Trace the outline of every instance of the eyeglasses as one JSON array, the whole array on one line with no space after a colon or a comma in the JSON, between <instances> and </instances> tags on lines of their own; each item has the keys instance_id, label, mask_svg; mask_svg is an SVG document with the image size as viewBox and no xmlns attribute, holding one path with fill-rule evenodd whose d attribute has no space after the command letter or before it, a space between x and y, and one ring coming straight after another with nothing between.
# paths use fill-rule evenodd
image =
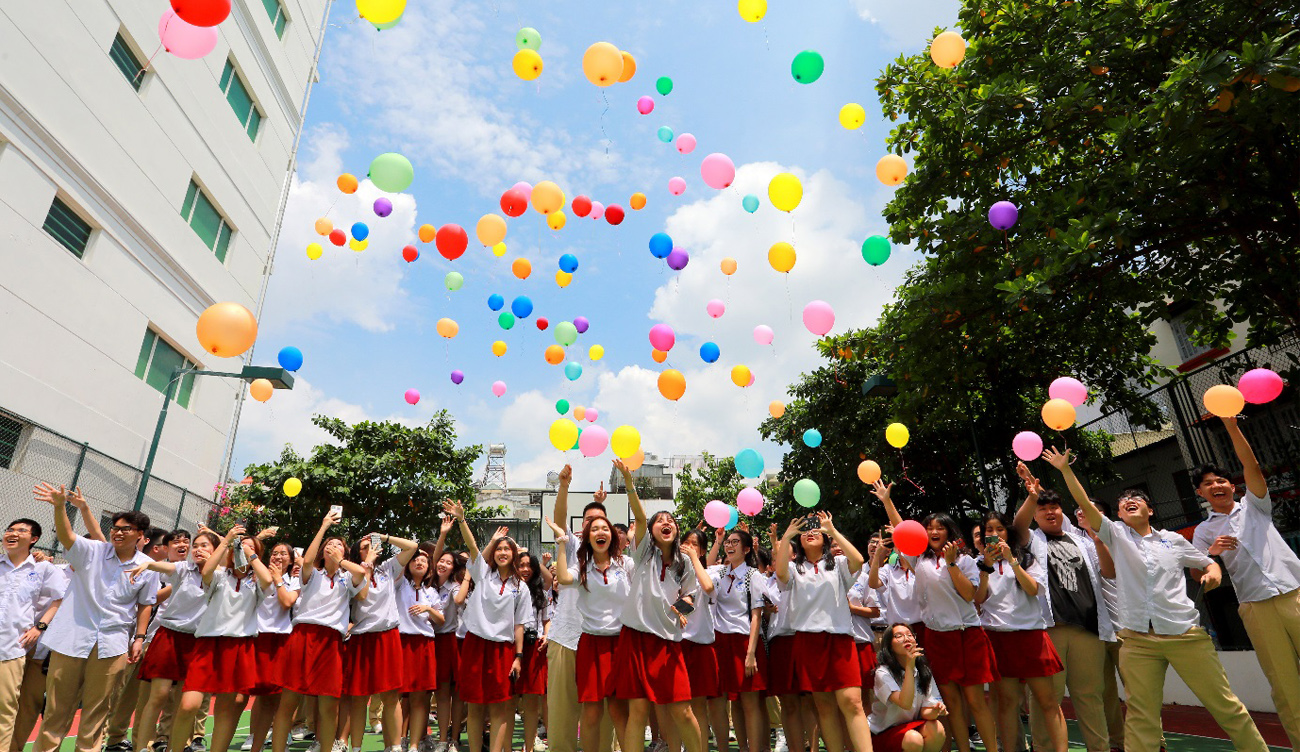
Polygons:
<instances>
[{"instance_id":1,"label":"eyeglasses","mask_svg":"<svg viewBox=\"0 0 1300 752\"><path fill-rule=\"evenodd\" d=\"M139 530L139 528L128 526L115 526L110 527L110 533L121 533L125 534L130 532L134 532Z\"/></svg>"},{"instance_id":2,"label":"eyeglasses","mask_svg":"<svg viewBox=\"0 0 1300 752\"><path fill-rule=\"evenodd\" d=\"M6 528L4 532L7 533L31 533L32 529L29 527L15 527L11 526Z\"/></svg>"}]
</instances>

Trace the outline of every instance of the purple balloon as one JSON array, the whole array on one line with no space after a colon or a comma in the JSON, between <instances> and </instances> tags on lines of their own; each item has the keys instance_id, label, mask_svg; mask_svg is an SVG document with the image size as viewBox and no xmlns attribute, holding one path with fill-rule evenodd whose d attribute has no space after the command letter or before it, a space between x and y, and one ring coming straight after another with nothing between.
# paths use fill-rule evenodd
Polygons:
<instances>
[{"instance_id":1,"label":"purple balloon","mask_svg":"<svg viewBox=\"0 0 1300 752\"><path fill-rule=\"evenodd\" d=\"M577 332L581 334L586 332L590 325L588 319L582 316L578 316L572 322Z\"/></svg>"},{"instance_id":2,"label":"purple balloon","mask_svg":"<svg viewBox=\"0 0 1300 752\"><path fill-rule=\"evenodd\" d=\"M996 229L1004 231L1008 230L1017 223L1018 215L1018 209L1015 205L1008 201L999 201L992 205L988 212L988 219L991 225Z\"/></svg>"},{"instance_id":3,"label":"purple balloon","mask_svg":"<svg viewBox=\"0 0 1300 752\"><path fill-rule=\"evenodd\" d=\"M666 259L668 266L674 270L680 271L686 267L689 261L689 254L685 249L674 248L669 254Z\"/></svg>"},{"instance_id":4,"label":"purple balloon","mask_svg":"<svg viewBox=\"0 0 1300 752\"><path fill-rule=\"evenodd\" d=\"M452 382L458 385L462 383L464 379L464 373L460 370L453 370L450 376Z\"/></svg>"},{"instance_id":5,"label":"purple balloon","mask_svg":"<svg viewBox=\"0 0 1300 752\"><path fill-rule=\"evenodd\" d=\"M391 200L385 197L381 197L376 199L373 206L374 213L380 217L387 217L393 212L393 205Z\"/></svg>"}]
</instances>

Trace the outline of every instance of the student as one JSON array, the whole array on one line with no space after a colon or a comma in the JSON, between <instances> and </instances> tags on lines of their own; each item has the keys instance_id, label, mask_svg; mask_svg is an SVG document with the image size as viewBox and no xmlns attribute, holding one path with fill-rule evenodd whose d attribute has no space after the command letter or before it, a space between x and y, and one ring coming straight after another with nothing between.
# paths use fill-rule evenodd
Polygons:
<instances>
[{"instance_id":1,"label":"student","mask_svg":"<svg viewBox=\"0 0 1300 752\"><path fill-rule=\"evenodd\" d=\"M114 698L105 731L104 752L132 752L131 738L133 715L143 718L146 705L149 699L149 682L140 680L139 673L148 657L148 650L159 627L159 618L172 588L162 583L157 593L155 606L146 633L146 638L141 660L129 666L119 694ZM185 530L164 531L159 528L150 528L141 541L141 551L154 560L179 562L185 560L190 544L190 534ZM175 703L170 701L178 698L178 693L172 692L163 707L166 728L170 729ZM160 737L161 747L167 746L167 730ZM196 734L201 737L201 727Z\"/></svg>"},{"instance_id":2,"label":"student","mask_svg":"<svg viewBox=\"0 0 1300 752\"><path fill-rule=\"evenodd\" d=\"M877 611L876 615L868 620L872 631L872 636L873 649L880 636L889 625L896 622L889 618L889 592L884 588L870 585L870 564L873 560L877 551L883 547L883 536L880 531L872 534L867 547L866 556L868 564L860 578L864 581L865 587L871 592ZM864 687L864 691L873 691L872 687ZM871 677L874 682L874 669ZM891 552L887 550L886 555Z\"/></svg>"},{"instance_id":3,"label":"student","mask_svg":"<svg viewBox=\"0 0 1300 752\"><path fill-rule=\"evenodd\" d=\"M396 610L402 680L399 690L406 696L406 715L413 721L408 729L409 749L421 749L426 733L432 692L440 688L439 680L441 669L437 647L437 629L445 620L442 601L438 598L431 561L436 549L428 543L416 545L413 541L392 539L402 552L388 564L390 575L396 583ZM401 738L402 720L398 717L399 699L396 693L383 697L385 748L391 750ZM355 730L365 722L353 710L354 741L360 739ZM439 714L439 725L446 726L451 711L448 707L448 715ZM452 522L449 518L442 521L443 535Z\"/></svg>"},{"instance_id":4,"label":"student","mask_svg":"<svg viewBox=\"0 0 1300 752\"><path fill-rule=\"evenodd\" d=\"M998 682L999 676L991 644L973 603L977 587L979 571L974 559L959 552L960 534L954 521L947 514L935 513L927 516L922 523L928 533L928 547L919 557L905 557L915 576L914 594L922 603L922 619L925 624L924 650L928 653L935 680L949 713L948 727L961 752L969 752L970 742L967 721L973 721L985 745L997 738L997 726L986 701L983 685ZM894 528L903 521L891 499L892 483L887 486L878 479L872 490L884 506Z\"/></svg>"},{"instance_id":5,"label":"student","mask_svg":"<svg viewBox=\"0 0 1300 752\"><path fill-rule=\"evenodd\" d=\"M766 579L756 567L752 536L749 532L736 528L721 534L723 563L710 567L715 635L714 646L718 661L720 690L732 701L732 714L739 749L759 752L766 737L762 732L764 715L762 693L766 690L767 654L759 639ZM725 726L725 716L715 715L711 720L715 727Z\"/></svg>"},{"instance_id":6,"label":"student","mask_svg":"<svg viewBox=\"0 0 1300 752\"><path fill-rule=\"evenodd\" d=\"M1107 731L1111 750L1124 750L1123 730L1124 724L1123 707L1118 694L1118 672L1120 643L1117 638L1114 642L1106 642L1106 659L1103 671L1103 698ZM1100 584L1106 611L1112 625L1118 622L1118 591L1115 582L1115 570L1113 560L1106 545L1089 525L1083 510L1075 507L1075 524L1091 540L1099 562ZM1113 517L1113 511L1108 503L1092 498L1094 504L1106 519ZM1032 719L1038 720L1036 713Z\"/></svg>"},{"instance_id":7,"label":"student","mask_svg":"<svg viewBox=\"0 0 1300 752\"><path fill-rule=\"evenodd\" d=\"M34 491L35 499L53 505L57 536L71 567L71 579L65 599L43 639L51 650L45 715L34 750L41 752L55 752L66 734L80 702L81 711L75 751L98 752L111 699L118 691L128 665L140 659L146 629L158 587L157 574L148 573L131 583L126 572L151 560L136 549L143 532L149 528L149 518L141 512L119 512L112 516L111 543L89 540L73 532L66 508L67 491L42 482Z\"/></svg>"},{"instance_id":8,"label":"student","mask_svg":"<svg viewBox=\"0 0 1300 752\"><path fill-rule=\"evenodd\" d=\"M1222 582L1219 566L1180 535L1151 528L1152 507L1144 492L1130 489L1121 493L1118 503L1119 522L1104 519L1088 497L1070 465L1070 451L1059 452L1053 446L1042 454L1063 476L1072 495L1110 550L1115 563L1119 595L1121 638L1120 670L1126 687L1128 710L1125 729L1126 749L1135 752L1155 752L1160 746L1162 701L1166 673L1170 664L1239 749L1259 752L1268 749L1245 708L1232 691L1213 644L1205 630L1198 626L1199 614L1187 594L1183 569L1190 567L1205 570L1199 582L1207 592Z\"/></svg>"},{"instance_id":9,"label":"student","mask_svg":"<svg viewBox=\"0 0 1300 752\"><path fill-rule=\"evenodd\" d=\"M884 631L878 653L880 664L873 676L872 708L869 720L871 731L871 748L876 752L939 752L946 740L944 729L938 719L947 712L939 697L935 680L921 648L907 624L895 623Z\"/></svg>"},{"instance_id":10,"label":"student","mask_svg":"<svg viewBox=\"0 0 1300 752\"><path fill-rule=\"evenodd\" d=\"M700 749L708 749L710 719L716 712L716 718L721 719L720 725L715 723L713 728L718 750L724 748L728 740L729 727L726 721L726 699L721 697L718 663L715 650L715 633L712 609L712 597L716 589L711 575L699 560L708 545L706 533L698 529L692 529L683 536L681 545L683 552L689 552L700 590L695 599L695 608L688 616L682 635L681 650L686 667L690 690L692 711L700 731Z\"/></svg>"},{"instance_id":11,"label":"student","mask_svg":"<svg viewBox=\"0 0 1300 752\"><path fill-rule=\"evenodd\" d=\"M280 703L286 654L285 647L292 632L292 609L298 599L301 587L300 579L292 574L295 567L293 546L281 540L272 546L267 555L266 566L272 577L272 584L262 596L257 609L257 637L255 643L255 652L258 669L257 684L249 691L254 698L250 719L250 734L241 750L261 750L265 744Z\"/></svg>"},{"instance_id":12,"label":"student","mask_svg":"<svg viewBox=\"0 0 1300 752\"><path fill-rule=\"evenodd\" d=\"M444 550L445 537L455 519L444 517L436 550L443 552L435 555L435 577L431 583L432 597L431 605L443 615L443 620L435 625L435 640L437 675L437 710L439 741L433 752L448 752L453 749L461 731L457 722L463 711L462 702L456 689L459 660L459 642L457 631L461 622L460 613L463 600L459 600L462 579L465 573L457 553Z\"/></svg>"},{"instance_id":13,"label":"student","mask_svg":"<svg viewBox=\"0 0 1300 752\"><path fill-rule=\"evenodd\" d=\"M1197 526L1191 543L1201 551L1221 559L1230 576L1239 602L1239 612L1261 667L1270 684L1277 712L1293 748L1300 748L1300 558L1288 546L1273 523L1273 502L1261 467L1234 417L1221 418L1243 470L1246 491L1241 501L1235 500L1235 487L1225 471L1212 465L1196 469L1192 478L1197 494L1211 506L1208 519Z\"/></svg>"},{"instance_id":14,"label":"student","mask_svg":"<svg viewBox=\"0 0 1300 752\"><path fill-rule=\"evenodd\" d=\"M768 651L767 694L779 698L781 721L788 752L802 752L816 748L816 708L810 695L801 693L795 688L794 673L794 629L790 615L790 588L779 581L774 570L766 582L765 602L775 610L768 622ZM769 525L769 539L773 544L773 555L783 544L776 522Z\"/></svg>"},{"instance_id":15,"label":"student","mask_svg":"<svg viewBox=\"0 0 1300 752\"><path fill-rule=\"evenodd\" d=\"M991 643L1001 679L996 684L999 732L1004 749L1015 749L1023 739L1020 714L1025 684L1046 722L1052 752L1067 752L1068 742L1065 720L1059 702L1055 700L1051 677L1062 671L1062 664L1046 632L1042 609L1037 596L1047 579L1047 548L1044 542L1031 538L1027 540L1021 538L1004 514L989 511L982 522L984 547L975 601L980 607L981 622Z\"/></svg>"},{"instance_id":16,"label":"student","mask_svg":"<svg viewBox=\"0 0 1300 752\"><path fill-rule=\"evenodd\" d=\"M870 569L863 567L848 594L848 602L851 615L854 641L858 656L863 692L870 694L874 689L875 670L878 664L874 646L875 636L873 629L873 621L879 618L882 610L878 604L875 591L869 587Z\"/></svg>"},{"instance_id":17,"label":"student","mask_svg":"<svg viewBox=\"0 0 1300 752\"><path fill-rule=\"evenodd\" d=\"M870 750L870 731L862 699L860 664L854 643L847 595L863 565L862 554L834 527L832 515L819 511L814 518L797 518L789 524L775 553L776 574L781 584L791 589L790 616L795 632L793 644L794 668L794 689L812 693L823 739L829 752L841 752L845 747L840 716L847 728L853 750ZM845 553L839 557L831 557L832 544L838 545ZM815 518L818 525L805 530L804 524Z\"/></svg>"},{"instance_id":18,"label":"student","mask_svg":"<svg viewBox=\"0 0 1300 752\"><path fill-rule=\"evenodd\" d=\"M514 685L514 694L518 697L522 715L525 752L533 752L546 689L547 675L546 654L552 609L545 580L541 561L532 553L520 554L518 573L528 593L528 615L524 625L524 640L520 674Z\"/></svg>"},{"instance_id":19,"label":"student","mask_svg":"<svg viewBox=\"0 0 1300 752\"><path fill-rule=\"evenodd\" d=\"M870 571L868 577L868 586L876 590L879 599L890 623L903 623L908 625L918 645L924 645L925 626L922 621L920 600L914 597L915 576L906 558L895 555L892 533L893 527L887 525L881 538L881 542L870 559Z\"/></svg>"}]
</instances>

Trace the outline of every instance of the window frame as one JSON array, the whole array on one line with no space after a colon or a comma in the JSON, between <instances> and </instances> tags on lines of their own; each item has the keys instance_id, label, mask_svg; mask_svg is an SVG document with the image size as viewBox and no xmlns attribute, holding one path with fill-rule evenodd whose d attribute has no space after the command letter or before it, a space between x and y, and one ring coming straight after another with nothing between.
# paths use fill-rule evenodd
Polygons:
<instances>
[{"instance_id":1,"label":"window frame","mask_svg":"<svg viewBox=\"0 0 1300 752\"><path fill-rule=\"evenodd\" d=\"M270 18L272 27L278 39L283 39L288 22L287 12L281 0L263 0L263 4ZM272 14L272 5L276 7L276 12Z\"/></svg>"},{"instance_id":2,"label":"window frame","mask_svg":"<svg viewBox=\"0 0 1300 752\"><path fill-rule=\"evenodd\" d=\"M187 367L196 370L199 366L188 358L184 353L174 346L156 330L152 326L146 327L146 331L137 360L135 376L160 393L166 394L166 382L161 389L157 384L150 381L149 377L155 365L159 343L180 358ZM188 410L192 400L195 378L194 374L187 374L182 379L173 400L183 408ZM170 382L170 368L166 376Z\"/></svg>"},{"instance_id":3,"label":"window frame","mask_svg":"<svg viewBox=\"0 0 1300 752\"><path fill-rule=\"evenodd\" d=\"M141 62L140 58L132 44L125 34L123 29L119 29L108 50L108 54L113 63L124 76L129 84L138 94L141 90L149 70L145 63ZM113 53L120 47L131 63L136 66L137 70L134 75L128 75L127 70L123 68L121 59Z\"/></svg>"},{"instance_id":4,"label":"window frame","mask_svg":"<svg viewBox=\"0 0 1300 752\"><path fill-rule=\"evenodd\" d=\"M83 259L94 236L95 226L85 218L77 208L57 192L52 200L42 224L43 231L57 243L79 259ZM85 226L84 239L80 242L80 249L68 241L77 239L63 237L50 230L51 218L61 221L63 217L55 217L55 211L59 206L73 219ZM71 229L80 230L80 228L71 228L61 225L60 229L66 230Z\"/></svg>"},{"instance_id":5,"label":"window frame","mask_svg":"<svg viewBox=\"0 0 1300 752\"><path fill-rule=\"evenodd\" d=\"M235 63L233 56L228 56L219 81L219 88L231 109L239 120L242 128L255 144L262 124L266 117L253 94L249 85ZM235 101L231 100L231 92L237 82L242 95L249 101L249 113L241 117Z\"/></svg>"},{"instance_id":6,"label":"window frame","mask_svg":"<svg viewBox=\"0 0 1300 752\"><path fill-rule=\"evenodd\" d=\"M207 248L213 252L220 264L225 264L229 255L229 245L236 230L225 215L196 179L192 175L180 212L182 218L191 228ZM195 224L195 217L198 213L197 209L200 205L199 197L202 197L205 207L218 217L219 221L210 243Z\"/></svg>"}]
</instances>

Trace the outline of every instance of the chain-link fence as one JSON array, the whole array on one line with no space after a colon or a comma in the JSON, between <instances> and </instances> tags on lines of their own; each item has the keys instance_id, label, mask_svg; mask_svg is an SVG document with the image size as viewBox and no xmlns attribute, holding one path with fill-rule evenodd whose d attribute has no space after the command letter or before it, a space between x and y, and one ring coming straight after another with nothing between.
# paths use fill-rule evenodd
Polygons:
<instances>
[{"instance_id":1,"label":"chain-link fence","mask_svg":"<svg viewBox=\"0 0 1300 752\"><path fill-rule=\"evenodd\" d=\"M38 548L53 554L60 552L50 506L34 501L32 488L42 481L55 486L80 487L99 520L101 529L107 530L109 517L115 512L132 510L142 474L141 470L96 450L83 442L79 442L0 408L0 516L5 524L17 517L31 517L43 526L44 532ZM141 510L148 515L153 526L168 529L182 527L193 531L199 522L205 521L212 506L211 494L201 494L151 476ZM70 510L75 531L85 532L74 510Z\"/></svg>"}]
</instances>

